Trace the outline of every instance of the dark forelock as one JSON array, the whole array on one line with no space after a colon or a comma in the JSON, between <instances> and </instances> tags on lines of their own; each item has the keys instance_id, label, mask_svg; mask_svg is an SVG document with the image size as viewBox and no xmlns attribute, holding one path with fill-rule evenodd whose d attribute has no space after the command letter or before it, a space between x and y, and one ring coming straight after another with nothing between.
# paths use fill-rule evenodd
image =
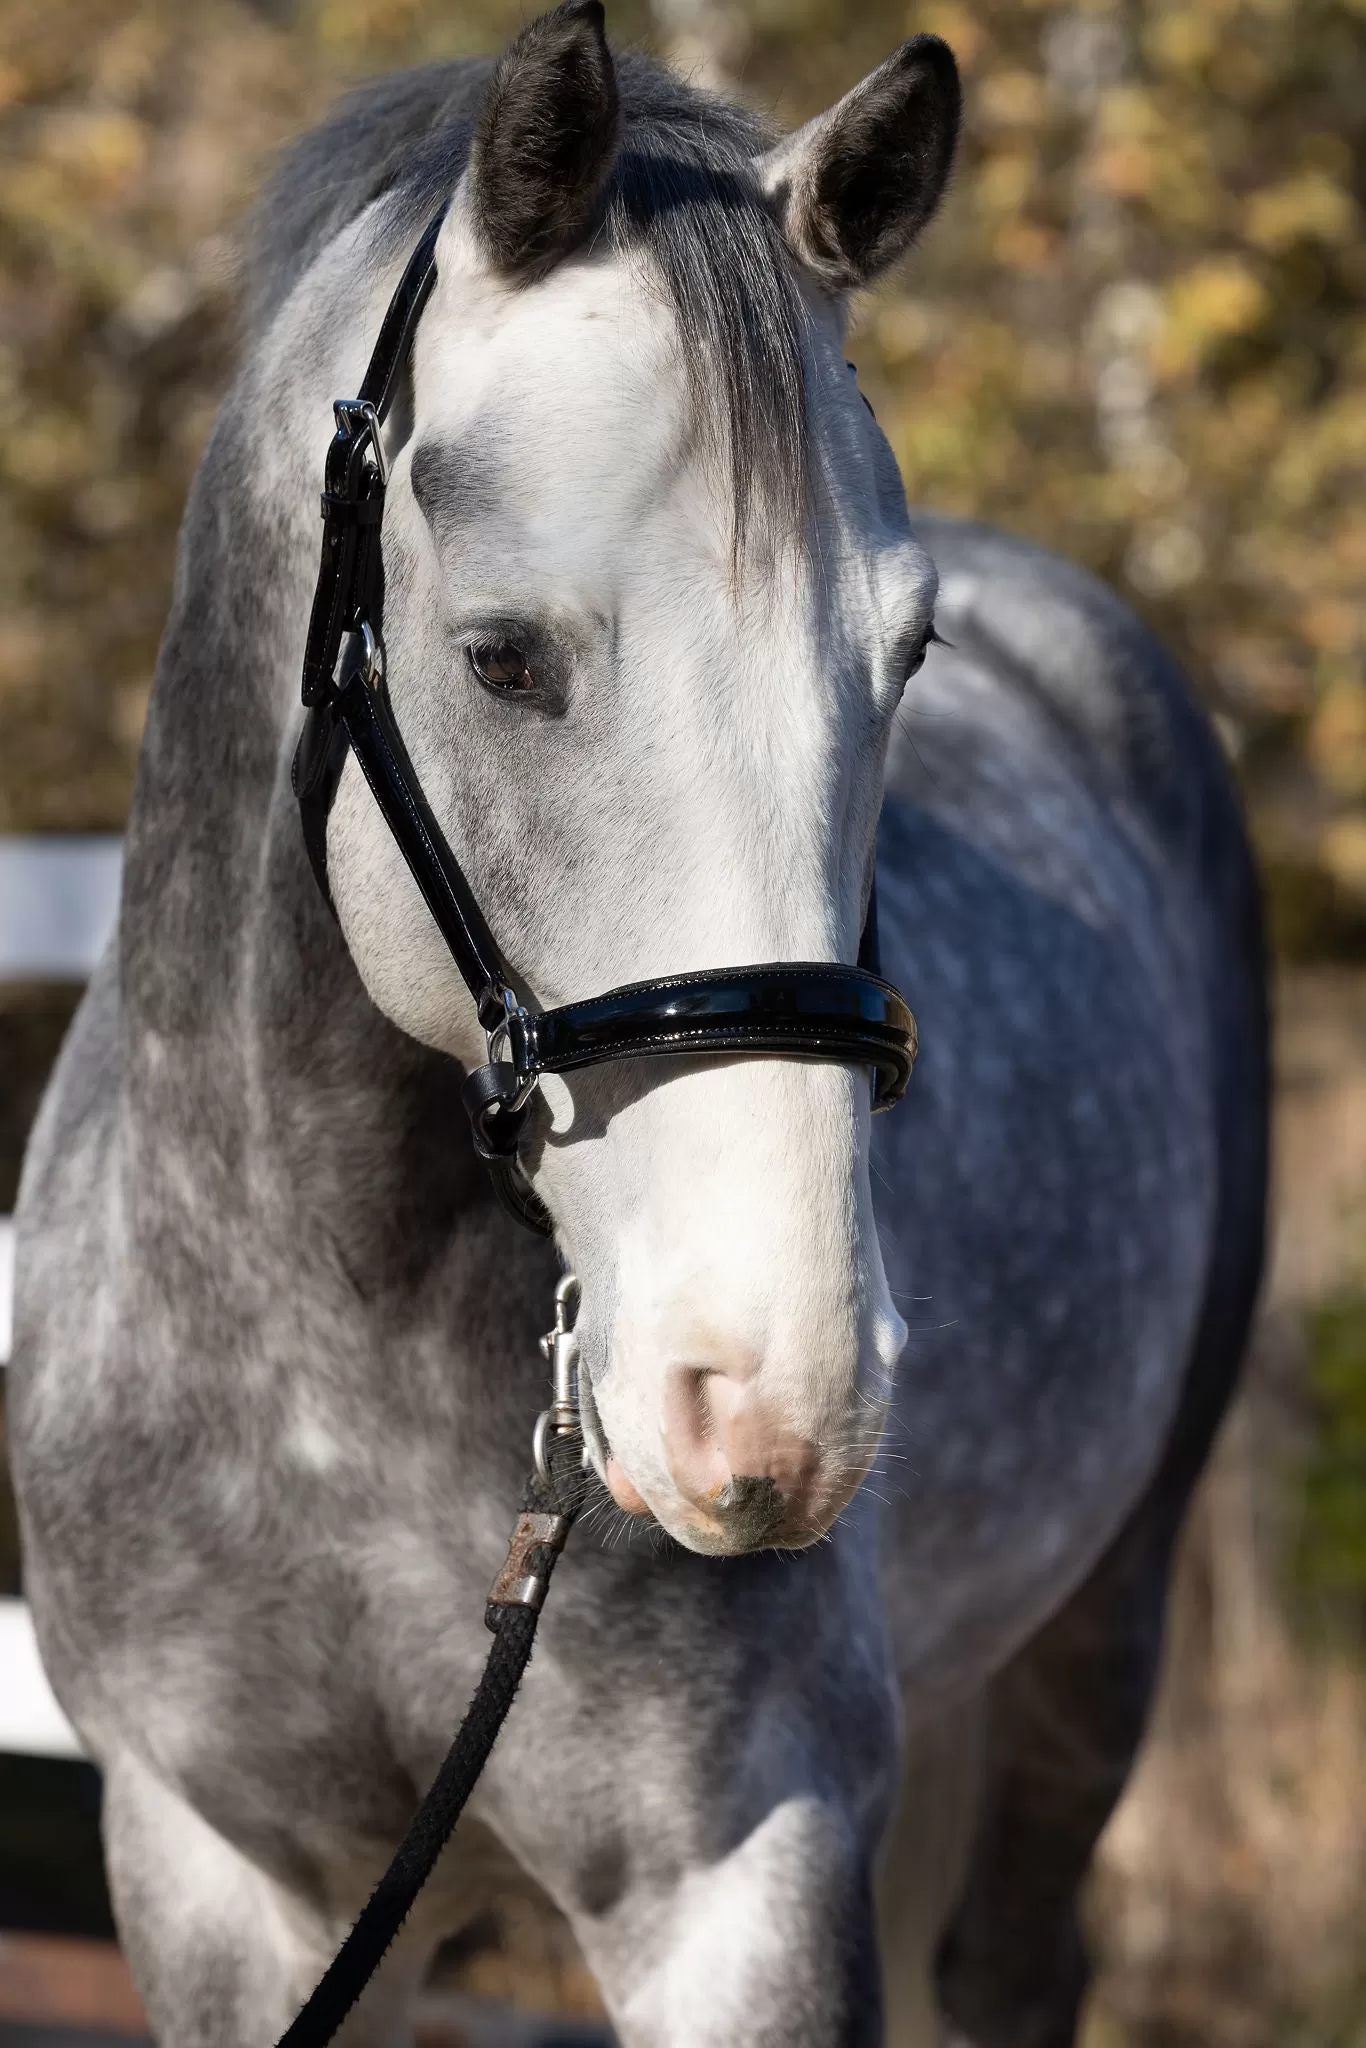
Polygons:
<instances>
[{"instance_id":1,"label":"dark forelock","mask_svg":"<svg viewBox=\"0 0 1366 2048\"><path fill-rule=\"evenodd\" d=\"M730 488L737 554L762 501L788 530L799 527L805 514L807 433L801 304L779 231L761 198L750 165L773 138L755 116L688 85L649 59L628 54L617 57L623 120L622 146L608 187L602 234L618 253L647 252L674 314L696 419ZM258 213L251 305L254 326L270 317L308 262L365 205L390 192L409 202L396 210L394 231L411 239L448 198L466 165L475 115L492 66L479 62L425 68L363 87L295 148L274 181Z\"/></svg>"}]
</instances>

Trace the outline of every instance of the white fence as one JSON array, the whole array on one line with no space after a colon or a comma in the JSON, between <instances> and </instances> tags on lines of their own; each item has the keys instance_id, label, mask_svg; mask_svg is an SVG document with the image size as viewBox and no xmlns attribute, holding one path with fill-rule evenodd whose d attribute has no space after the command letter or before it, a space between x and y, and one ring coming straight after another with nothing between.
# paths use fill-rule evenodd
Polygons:
<instances>
[{"instance_id":1,"label":"white fence","mask_svg":"<svg viewBox=\"0 0 1366 2048\"><path fill-rule=\"evenodd\" d=\"M121 877L121 841L115 836L0 838L0 980L86 980L99 956L116 918Z\"/></svg>"},{"instance_id":2,"label":"white fence","mask_svg":"<svg viewBox=\"0 0 1366 2048\"><path fill-rule=\"evenodd\" d=\"M121 846L117 837L0 838L0 980L85 980L99 956L116 918L121 872ZM38 1655L29 1613L21 1601L0 1600L0 1751L26 1755L79 1757L80 1744L49 1689ZM8 1217L0 1217L0 1365L8 1359L11 1339L14 1254L13 1227Z\"/></svg>"}]
</instances>

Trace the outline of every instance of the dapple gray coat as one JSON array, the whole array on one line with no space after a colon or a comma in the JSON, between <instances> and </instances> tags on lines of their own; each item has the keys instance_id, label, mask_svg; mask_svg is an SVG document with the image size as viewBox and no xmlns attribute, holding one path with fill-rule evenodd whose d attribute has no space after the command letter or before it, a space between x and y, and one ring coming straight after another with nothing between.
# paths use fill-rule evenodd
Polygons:
<instances>
[{"instance_id":1,"label":"dapple gray coat","mask_svg":"<svg viewBox=\"0 0 1366 2048\"><path fill-rule=\"evenodd\" d=\"M877 856L884 969L917 1011L923 1052L905 1106L872 1126L871 1182L886 1285L909 1330L873 1476L814 1548L713 1557L586 1515L559 1570L530 1672L458 1837L354 2026L356 2040L397 2039L432 1949L520 1869L564 1909L631 2048L826 2048L929 2040L930 1997L973 2048L1063 2048L1085 1983L1075 1892L1138 1741L1154 1676L1172 1542L1235 1373L1258 1276L1263 1212L1265 1049L1256 888L1226 767L1172 665L1128 611L1091 579L1017 539L924 515L913 530L938 569L940 635L891 725ZM341 331L353 365L430 204L459 178L488 66L425 71L362 94L286 170L266 218L257 335L193 490L131 817L120 931L88 989L34 1135L22 1186L11 1418L30 1598L53 1685L105 1774L107 1850L120 1929L161 2041L263 2048L291 2017L384 1863L446 1748L486 1652L482 1615L526 1469L558 1258L499 1212L467 1142L459 1062L396 1027L373 1002L307 867L288 783L326 416L296 464L271 322L307 318L296 364ZM727 167L768 145L751 121L639 62L620 63L625 136L684 134L723 256ZM550 848L523 916L570 976L581 932L604 915ZM900 249L862 246L832 280L837 227L804 244L795 212L785 230L822 292L854 283ZM355 314L325 281L288 297L338 235L357 234ZM457 828L474 848L528 792L493 778ZM824 171L796 154L773 190L796 209ZM625 1370L600 1331L584 1352L591 1394ZM561 9L582 56L594 8ZM902 521L898 486L878 456L886 518ZM654 716L651 679L636 677L636 719ZM881 1970L873 1891L882 1846Z\"/></svg>"}]
</instances>

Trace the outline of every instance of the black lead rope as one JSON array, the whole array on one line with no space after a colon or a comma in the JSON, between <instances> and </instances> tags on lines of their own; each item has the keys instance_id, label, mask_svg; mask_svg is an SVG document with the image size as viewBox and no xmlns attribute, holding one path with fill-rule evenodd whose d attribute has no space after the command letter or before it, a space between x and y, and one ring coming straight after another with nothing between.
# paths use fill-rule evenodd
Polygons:
<instances>
[{"instance_id":1,"label":"black lead rope","mask_svg":"<svg viewBox=\"0 0 1366 2048\"><path fill-rule=\"evenodd\" d=\"M579 1439L567 1436L552 1452L553 1486L532 1479L504 1568L490 1596L485 1618L495 1635L482 1676L459 1731L390 1864L320 1982L280 2040L278 2048L326 2048L373 1977L446 1846L502 1728L530 1658L546 1587L577 1512L582 1486Z\"/></svg>"},{"instance_id":2,"label":"black lead rope","mask_svg":"<svg viewBox=\"0 0 1366 2048\"><path fill-rule=\"evenodd\" d=\"M393 1858L331 1964L278 2044L278 2048L326 2048L372 1979L448 1843L506 1719L529 1660L549 1580L579 1510L583 1494L582 1443L576 1420L576 1344L568 1323L577 1299L577 1283L567 1275L557 1290L556 1327L542 1342L554 1368L554 1404L537 1422L533 1470L506 1560L488 1597L484 1619L494 1638L480 1681L454 1741Z\"/></svg>"},{"instance_id":3,"label":"black lead rope","mask_svg":"<svg viewBox=\"0 0 1366 2048\"><path fill-rule=\"evenodd\" d=\"M455 1741L393 1859L329 1968L292 2024L280 2039L279 2048L320 2048L331 2041L373 1977L444 1849L506 1718L529 1658L538 1618L534 1609L508 1610L500 1626L476 1692Z\"/></svg>"}]
</instances>

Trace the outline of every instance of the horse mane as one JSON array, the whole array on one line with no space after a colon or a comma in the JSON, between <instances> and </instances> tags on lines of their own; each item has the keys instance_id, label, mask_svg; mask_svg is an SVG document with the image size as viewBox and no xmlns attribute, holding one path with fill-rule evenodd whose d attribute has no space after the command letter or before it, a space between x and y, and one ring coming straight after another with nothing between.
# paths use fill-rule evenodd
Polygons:
<instances>
[{"instance_id":1,"label":"horse mane","mask_svg":"<svg viewBox=\"0 0 1366 2048\"><path fill-rule=\"evenodd\" d=\"M752 173L752 159L772 144L773 132L759 117L681 80L655 61L629 52L616 57L624 133L597 236L616 254L644 249L675 315L695 416L730 485L737 555L743 549L757 494L788 531L800 528L807 504L807 419L802 307L789 256ZM320 249L368 204L392 194L384 228L386 258L400 239L409 244L451 195L468 159L478 107L494 66L490 60L467 60L400 73L361 87L292 149L258 207L249 276L248 319L258 333Z\"/></svg>"}]
</instances>

